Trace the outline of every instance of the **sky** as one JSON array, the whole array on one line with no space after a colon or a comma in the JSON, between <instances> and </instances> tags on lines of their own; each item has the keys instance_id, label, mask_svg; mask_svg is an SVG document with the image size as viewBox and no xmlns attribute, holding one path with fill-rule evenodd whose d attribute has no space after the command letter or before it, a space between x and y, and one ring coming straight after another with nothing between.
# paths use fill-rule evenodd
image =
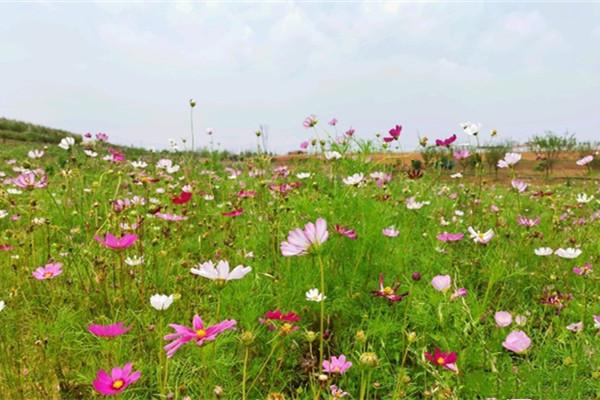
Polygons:
<instances>
[{"instance_id":1,"label":"sky","mask_svg":"<svg viewBox=\"0 0 600 400\"><path fill-rule=\"evenodd\" d=\"M419 134L433 139L460 132L459 123L465 121L481 122L484 141L491 129L497 129L501 138L522 141L548 130L575 133L578 140L600 140L600 3L478 2L443 3L367 2L235 2L217 3L176 2L164 3L113 2L77 3L0 3L0 115L81 133L106 132L115 143L157 148L166 148L169 139L190 138L189 97L197 100L194 117L197 145L208 145L207 127L214 129L214 142L231 151L255 149L258 125L268 126L268 149L280 153L298 149L299 143L313 135L301 125L306 115L315 114L324 129L332 116L338 119L339 134L352 126L360 138L372 138L398 124L404 126L400 144L405 151L416 149Z\"/></svg>"}]
</instances>

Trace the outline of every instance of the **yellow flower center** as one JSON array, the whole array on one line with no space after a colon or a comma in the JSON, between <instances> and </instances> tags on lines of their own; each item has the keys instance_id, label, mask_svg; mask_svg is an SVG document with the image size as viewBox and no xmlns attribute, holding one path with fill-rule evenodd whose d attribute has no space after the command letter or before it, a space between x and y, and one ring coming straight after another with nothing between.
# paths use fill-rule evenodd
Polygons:
<instances>
[{"instance_id":1,"label":"yellow flower center","mask_svg":"<svg viewBox=\"0 0 600 400\"><path fill-rule=\"evenodd\" d=\"M201 339L205 337L206 335L206 331L203 329L198 329L197 331L196 329L196 334L197 338Z\"/></svg>"},{"instance_id":2,"label":"yellow flower center","mask_svg":"<svg viewBox=\"0 0 600 400\"><path fill-rule=\"evenodd\" d=\"M293 329L293 325L289 323L284 323L281 327L280 329L282 334L286 334L291 332Z\"/></svg>"},{"instance_id":3,"label":"yellow flower center","mask_svg":"<svg viewBox=\"0 0 600 400\"><path fill-rule=\"evenodd\" d=\"M445 361L443 357L439 357L436 361L439 365L444 365L445 363Z\"/></svg>"},{"instance_id":4,"label":"yellow flower center","mask_svg":"<svg viewBox=\"0 0 600 400\"><path fill-rule=\"evenodd\" d=\"M390 287L385 287L383 290L384 295L392 295L394 292L392 288Z\"/></svg>"},{"instance_id":5,"label":"yellow flower center","mask_svg":"<svg viewBox=\"0 0 600 400\"><path fill-rule=\"evenodd\" d=\"M120 379L117 380L112 383L112 388L117 390L124 386L124 381Z\"/></svg>"},{"instance_id":6,"label":"yellow flower center","mask_svg":"<svg viewBox=\"0 0 600 400\"><path fill-rule=\"evenodd\" d=\"M44 278L49 278L53 276L52 272L45 272L43 275Z\"/></svg>"}]
</instances>

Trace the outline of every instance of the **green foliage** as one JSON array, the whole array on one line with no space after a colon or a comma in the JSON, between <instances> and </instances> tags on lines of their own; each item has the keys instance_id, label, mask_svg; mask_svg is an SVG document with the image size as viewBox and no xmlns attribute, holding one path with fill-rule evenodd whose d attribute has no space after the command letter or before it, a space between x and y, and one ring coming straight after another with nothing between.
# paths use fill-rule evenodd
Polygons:
<instances>
[{"instance_id":1,"label":"green foliage","mask_svg":"<svg viewBox=\"0 0 600 400\"><path fill-rule=\"evenodd\" d=\"M4 141L8 140L32 142L47 143L59 143L61 139L67 136L71 136L80 141L80 136L64 130L50 128L20 121L3 118L0 118L0 140Z\"/></svg>"},{"instance_id":2,"label":"green foliage","mask_svg":"<svg viewBox=\"0 0 600 400\"><path fill-rule=\"evenodd\" d=\"M549 131L542 135L534 135L529 141L528 145L530 150L538 154L540 159L539 164L541 170L545 171L547 177L553 170L554 166L562 153L574 150L577 144L576 138L573 134L565 133L562 137L550 131Z\"/></svg>"}]
</instances>

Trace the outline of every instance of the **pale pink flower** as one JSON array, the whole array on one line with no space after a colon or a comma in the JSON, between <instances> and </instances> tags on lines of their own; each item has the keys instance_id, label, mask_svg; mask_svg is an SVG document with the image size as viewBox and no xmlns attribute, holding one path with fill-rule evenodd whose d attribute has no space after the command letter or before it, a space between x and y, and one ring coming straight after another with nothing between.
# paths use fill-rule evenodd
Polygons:
<instances>
[{"instance_id":1,"label":"pale pink flower","mask_svg":"<svg viewBox=\"0 0 600 400\"><path fill-rule=\"evenodd\" d=\"M327 222L322 218L318 218L315 223L310 222L305 225L304 229L297 228L289 232L287 241L282 242L280 248L283 256L297 256L307 254L311 247L318 247L326 241L328 237Z\"/></svg>"},{"instance_id":2,"label":"pale pink flower","mask_svg":"<svg viewBox=\"0 0 600 400\"><path fill-rule=\"evenodd\" d=\"M505 340L502 344L504 348L511 351L519 354L525 352L531 345L531 340L524 331L517 330L512 332L508 334Z\"/></svg>"},{"instance_id":3,"label":"pale pink flower","mask_svg":"<svg viewBox=\"0 0 600 400\"><path fill-rule=\"evenodd\" d=\"M511 186L515 189L520 193L522 193L526 191L528 187L528 184L525 182L521 180L517 179L513 179L511 182Z\"/></svg>"},{"instance_id":4,"label":"pale pink flower","mask_svg":"<svg viewBox=\"0 0 600 400\"><path fill-rule=\"evenodd\" d=\"M39 280L43 280L50 279L62 274L62 265L59 261L54 263L50 263L42 267L37 268L32 274L35 279Z\"/></svg>"},{"instance_id":5,"label":"pale pink flower","mask_svg":"<svg viewBox=\"0 0 600 400\"><path fill-rule=\"evenodd\" d=\"M451 284L452 280L450 276L448 275L437 275L432 279L431 283L432 285L436 290L444 292L448 290Z\"/></svg>"},{"instance_id":6,"label":"pale pink flower","mask_svg":"<svg viewBox=\"0 0 600 400\"><path fill-rule=\"evenodd\" d=\"M322 364L323 371L332 374L338 374L342 375L352 366L352 362L346 360L346 355L342 354L338 357L334 356L328 360L324 360Z\"/></svg>"},{"instance_id":7,"label":"pale pink flower","mask_svg":"<svg viewBox=\"0 0 600 400\"><path fill-rule=\"evenodd\" d=\"M588 164L593 161L594 157L592 155L588 155L576 161L576 164L579 166L584 166Z\"/></svg>"},{"instance_id":8,"label":"pale pink flower","mask_svg":"<svg viewBox=\"0 0 600 400\"><path fill-rule=\"evenodd\" d=\"M382 231L382 233L384 236L393 238L398 236L400 232L393 226L389 226L391 227L384 228Z\"/></svg>"},{"instance_id":9,"label":"pale pink flower","mask_svg":"<svg viewBox=\"0 0 600 400\"><path fill-rule=\"evenodd\" d=\"M577 333L583 330L584 326L583 322L580 321L580 322L570 324L565 328L568 330L574 333Z\"/></svg>"},{"instance_id":10,"label":"pale pink flower","mask_svg":"<svg viewBox=\"0 0 600 400\"><path fill-rule=\"evenodd\" d=\"M495 313L494 318L497 326L500 327L505 327L509 326L512 322L512 316L509 312L505 311L499 311Z\"/></svg>"}]
</instances>

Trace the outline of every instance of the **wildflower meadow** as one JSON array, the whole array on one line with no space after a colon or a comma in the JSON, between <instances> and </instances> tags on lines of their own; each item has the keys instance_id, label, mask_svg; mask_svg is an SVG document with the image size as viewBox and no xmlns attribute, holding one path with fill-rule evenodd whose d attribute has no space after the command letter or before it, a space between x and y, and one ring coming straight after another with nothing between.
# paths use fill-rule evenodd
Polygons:
<instances>
[{"instance_id":1,"label":"wildflower meadow","mask_svg":"<svg viewBox=\"0 0 600 400\"><path fill-rule=\"evenodd\" d=\"M532 150L507 145L487 146L479 124L461 123L451 135L420 139L421 146L410 160L394 159L395 147L405 137L400 123L369 140L358 139L353 129L340 130L336 119L323 123L314 115L305 120L306 139L295 156L277 157L265 151L257 131L257 150L240 157L172 142L170 150L150 151L112 145L107 134L65 135L55 142L6 142L1 146L0 227L0 399L91 399L113 396L124 399L492 399L595 399L600 395L600 291L597 272L600 261L600 202L596 151L590 148L547 154L541 140L531 142ZM537 154L537 173L524 165L526 152ZM570 176L559 175L558 163L569 166ZM212 142L212 132L191 146ZM457 138L473 143L458 147Z\"/></svg>"}]
</instances>

